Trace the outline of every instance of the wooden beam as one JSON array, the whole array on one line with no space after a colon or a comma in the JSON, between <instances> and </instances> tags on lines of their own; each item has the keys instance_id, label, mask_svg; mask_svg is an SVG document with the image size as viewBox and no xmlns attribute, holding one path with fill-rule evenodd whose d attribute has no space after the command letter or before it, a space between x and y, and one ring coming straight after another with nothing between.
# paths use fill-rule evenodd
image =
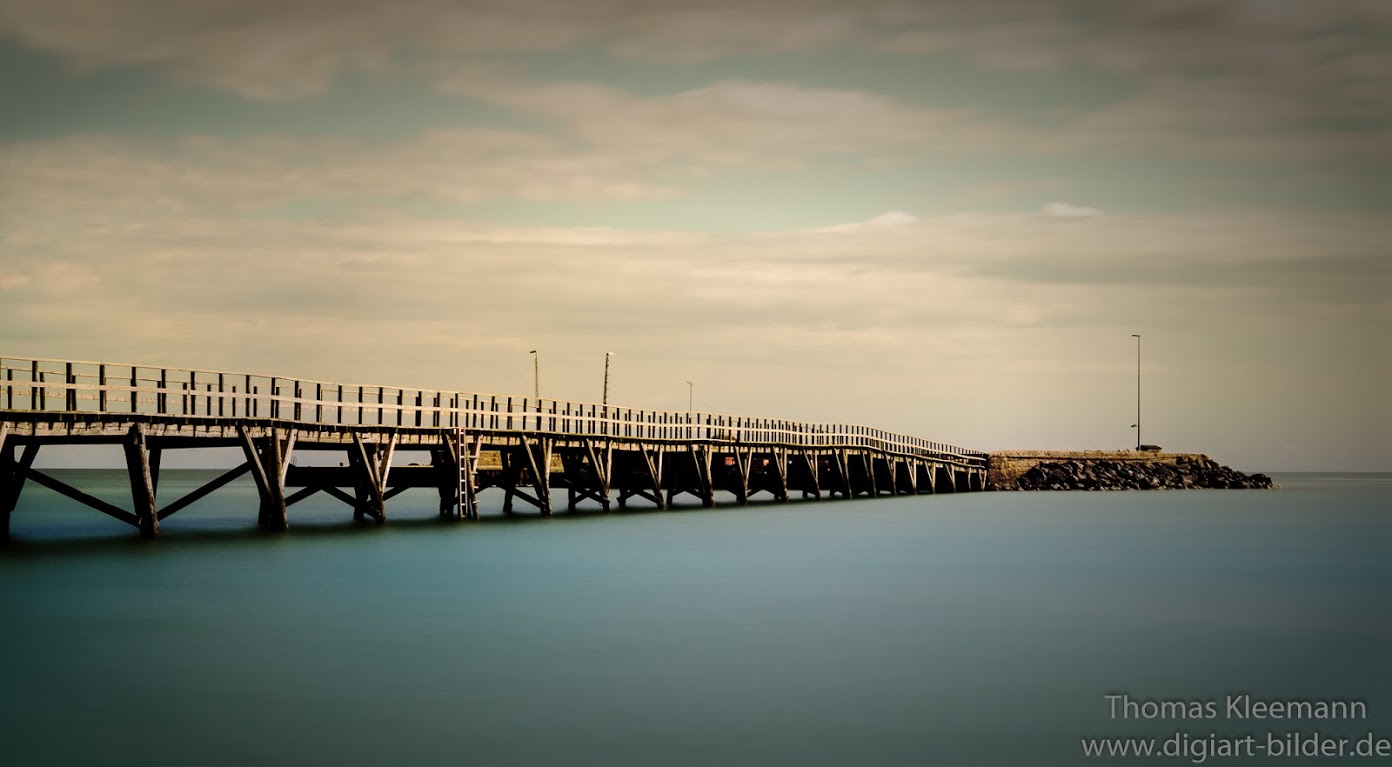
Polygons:
<instances>
[{"instance_id":1,"label":"wooden beam","mask_svg":"<svg viewBox=\"0 0 1392 767\"><path fill-rule=\"evenodd\" d=\"M936 479L934 485L935 493L952 493L956 492L955 481L951 468L944 465L939 465L936 469Z\"/></svg>"},{"instance_id":2,"label":"wooden beam","mask_svg":"<svg viewBox=\"0 0 1392 767\"><path fill-rule=\"evenodd\" d=\"M550 503L549 484L549 462L550 452L549 441L544 438L537 440L537 452L533 448L533 443L525 436L520 436L521 448L527 459L526 468L530 473L536 494L533 498L513 488L513 494L535 505L541 512L543 516L550 516L552 512Z\"/></svg>"},{"instance_id":3,"label":"wooden beam","mask_svg":"<svg viewBox=\"0 0 1392 767\"><path fill-rule=\"evenodd\" d=\"M772 453L778 475L778 487L777 485L778 500L784 502L788 502L787 461L787 449L775 448Z\"/></svg>"},{"instance_id":4,"label":"wooden beam","mask_svg":"<svg viewBox=\"0 0 1392 767\"><path fill-rule=\"evenodd\" d=\"M16 446L13 442L7 443L2 434L8 434L8 424L0 425L3 432L0 436L0 540L8 540L12 513L16 506L26 478L24 470L31 466L40 444L34 441L26 445L20 460L16 463L13 453Z\"/></svg>"},{"instance_id":5,"label":"wooden beam","mask_svg":"<svg viewBox=\"0 0 1392 767\"><path fill-rule=\"evenodd\" d=\"M598 487L596 500L601 503L605 512L610 512L610 490L609 465L601 465L593 440L586 439L585 443L591 469L596 476Z\"/></svg>"},{"instance_id":6,"label":"wooden beam","mask_svg":"<svg viewBox=\"0 0 1392 767\"><path fill-rule=\"evenodd\" d=\"M380 488L385 489L388 483L388 479L391 467L391 462L398 439L397 433L392 433L389 437L388 441L379 461L376 477Z\"/></svg>"},{"instance_id":7,"label":"wooden beam","mask_svg":"<svg viewBox=\"0 0 1392 767\"><path fill-rule=\"evenodd\" d=\"M734 452L740 477L740 482L736 494L738 505L747 505L749 497L749 481L752 462L752 448L741 450L735 447Z\"/></svg>"},{"instance_id":8,"label":"wooden beam","mask_svg":"<svg viewBox=\"0 0 1392 767\"><path fill-rule=\"evenodd\" d=\"M497 484L503 489L505 494L502 511L505 515L513 515L513 497L517 492L516 487L520 477L520 470L514 468L514 462L511 450L505 448L499 451L499 456L502 467Z\"/></svg>"},{"instance_id":9,"label":"wooden beam","mask_svg":"<svg viewBox=\"0 0 1392 767\"><path fill-rule=\"evenodd\" d=\"M135 515L103 500L90 495L57 479L30 468L21 465L19 471L27 478L54 491L128 524L139 527L139 521Z\"/></svg>"},{"instance_id":10,"label":"wooden beam","mask_svg":"<svg viewBox=\"0 0 1392 767\"><path fill-rule=\"evenodd\" d=\"M369 455L360 433L354 432L353 437L354 444L350 450L350 457L356 460L357 466L359 495L362 501L357 511L372 517L377 524L383 524L385 520L385 500L373 457Z\"/></svg>"},{"instance_id":11,"label":"wooden beam","mask_svg":"<svg viewBox=\"0 0 1392 767\"><path fill-rule=\"evenodd\" d=\"M157 497L158 488L162 458L163 449L151 444L148 447L148 452L151 475L151 486L155 497Z\"/></svg>"},{"instance_id":12,"label":"wooden beam","mask_svg":"<svg viewBox=\"0 0 1392 767\"><path fill-rule=\"evenodd\" d=\"M817 461L817 456L808 449L804 449L799 452L802 459L806 470L812 482L812 487L810 494L815 498L821 500L821 492Z\"/></svg>"},{"instance_id":13,"label":"wooden beam","mask_svg":"<svg viewBox=\"0 0 1392 767\"><path fill-rule=\"evenodd\" d=\"M917 487L920 494L934 494L934 469L931 463L925 460L918 461L916 471L921 474L917 483Z\"/></svg>"},{"instance_id":14,"label":"wooden beam","mask_svg":"<svg viewBox=\"0 0 1392 767\"><path fill-rule=\"evenodd\" d=\"M158 533L158 517L150 468L148 452L143 425L138 423L131 427L128 439L123 446L125 452L135 516L141 536L148 539L156 537Z\"/></svg>"},{"instance_id":15,"label":"wooden beam","mask_svg":"<svg viewBox=\"0 0 1392 767\"><path fill-rule=\"evenodd\" d=\"M307 486L286 497L285 501L287 508L325 489L321 486Z\"/></svg>"},{"instance_id":16,"label":"wooden beam","mask_svg":"<svg viewBox=\"0 0 1392 767\"><path fill-rule=\"evenodd\" d=\"M640 442L639 447L653 491L651 497L645 493L641 494L655 503L659 509L665 509L666 505L662 499L662 487L660 471L661 461L661 454L659 450L656 465L653 458L649 453L647 444Z\"/></svg>"},{"instance_id":17,"label":"wooden beam","mask_svg":"<svg viewBox=\"0 0 1392 767\"><path fill-rule=\"evenodd\" d=\"M710 508L715 506L713 483L711 473L711 452L709 446L699 446L694 443L689 443L688 446L695 468L700 498L704 507Z\"/></svg>"},{"instance_id":18,"label":"wooden beam","mask_svg":"<svg viewBox=\"0 0 1392 767\"><path fill-rule=\"evenodd\" d=\"M339 488L330 486L324 486L319 490L341 501L351 507L356 509L359 504L357 499L343 491Z\"/></svg>"},{"instance_id":19,"label":"wooden beam","mask_svg":"<svg viewBox=\"0 0 1392 767\"><path fill-rule=\"evenodd\" d=\"M253 442L245 426L237 425L239 440L260 496L263 501L269 493L269 485L260 455Z\"/></svg>"},{"instance_id":20,"label":"wooden beam","mask_svg":"<svg viewBox=\"0 0 1392 767\"><path fill-rule=\"evenodd\" d=\"M297 430L292 427L289 431L283 450L278 457L279 463L277 474L279 480L279 484L282 489L282 494L291 460L297 436Z\"/></svg>"},{"instance_id":21,"label":"wooden beam","mask_svg":"<svg viewBox=\"0 0 1392 767\"><path fill-rule=\"evenodd\" d=\"M285 502L283 478L289 462L285 460L277 428L271 428L268 437L263 439L263 447L261 451L261 461L267 482L267 493L263 496L258 516L258 524L264 529L272 531L282 531L288 528L287 510ZM293 432L286 446L293 447Z\"/></svg>"},{"instance_id":22,"label":"wooden beam","mask_svg":"<svg viewBox=\"0 0 1392 767\"><path fill-rule=\"evenodd\" d=\"M850 499L853 495L850 474L850 467L848 453L846 450L836 450L832 452L833 464L835 466L839 483L839 489L843 498Z\"/></svg>"},{"instance_id":23,"label":"wooden beam","mask_svg":"<svg viewBox=\"0 0 1392 767\"><path fill-rule=\"evenodd\" d=\"M251 466L245 463L225 473L167 505L156 514L161 521L199 500L251 470Z\"/></svg>"},{"instance_id":24,"label":"wooden beam","mask_svg":"<svg viewBox=\"0 0 1392 767\"><path fill-rule=\"evenodd\" d=\"M439 498L439 506L438 515L443 519L459 519L464 516L461 494L462 477L455 444L456 432L442 433L442 445L431 451L432 463L435 473L436 487Z\"/></svg>"},{"instance_id":25,"label":"wooden beam","mask_svg":"<svg viewBox=\"0 0 1392 767\"><path fill-rule=\"evenodd\" d=\"M552 511L550 488L550 467L554 446L554 439L542 438L538 440L539 446L539 473L535 475L537 496L545 502L542 511L543 516L550 516Z\"/></svg>"}]
</instances>

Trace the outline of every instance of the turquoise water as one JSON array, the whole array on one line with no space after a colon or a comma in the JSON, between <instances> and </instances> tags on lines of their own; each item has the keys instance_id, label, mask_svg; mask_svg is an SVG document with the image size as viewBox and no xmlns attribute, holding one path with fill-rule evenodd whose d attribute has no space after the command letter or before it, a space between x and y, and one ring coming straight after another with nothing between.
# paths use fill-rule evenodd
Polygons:
<instances>
[{"instance_id":1,"label":"turquoise water","mask_svg":"<svg viewBox=\"0 0 1392 767\"><path fill-rule=\"evenodd\" d=\"M1081 758L1082 736L1304 730L1392 736L1392 475L1280 475L1281 490L1102 493L994 493L830 502L439 524L432 491L410 491L391 502L386 527L352 525L346 508L320 496L291 508L289 535L258 534L253 487L240 480L163 523L163 540L142 543L128 527L29 484L13 521L14 544L0 556L3 750L5 764L294 765L421 764L819 764L1036 765L1133 762ZM1236 690L1267 697L1357 698L1367 702L1369 719L1355 723L1110 721L1105 693L1147 698L1216 699ZM53 471L66 480L128 507L121 472ZM171 499L214 473L168 471L160 497Z\"/></svg>"}]
</instances>

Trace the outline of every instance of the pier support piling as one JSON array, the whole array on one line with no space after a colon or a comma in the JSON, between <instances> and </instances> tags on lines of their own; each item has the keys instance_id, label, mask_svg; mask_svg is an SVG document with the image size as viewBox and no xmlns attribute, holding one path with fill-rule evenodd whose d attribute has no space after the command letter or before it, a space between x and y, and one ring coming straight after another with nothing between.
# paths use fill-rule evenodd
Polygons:
<instances>
[{"instance_id":1,"label":"pier support piling","mask_svg":"<svg viewBox=\"0 0 1392 767\"><path fill-rule=\"evenodd\" d=\"M848 499L852 497L852 489L850 477L848 452L844 450L836 450L832 452L830 465L835 471L834 484L828 489L833 497L839 492L843 498Z\"/></svg>"},{"instance_id":2,"label":"pier support piling","mask_svg":"<svg viewBox=\"0 0 1392 767\"><path fill-rule=\"evenodd\" d=\"M788 502L788 450L775 448L772 452L772 457L776 473L774 491L779 502Z\"/></svg>"},{"instance_id":3,"label":"pier support piling","mask_svg":"<svg viewBox=\"0 0 1392 767\"><path fill-rule=\"evenodd\" d=\"M608 472L606 467L600 463L600 452L596 450L591 440L585 440L583 448L572 447L560 450L565 485L567 489L567 511L576 511L580 501L592 500L600 504L605 512L610 511Z\"/></svg>"},{"instance_id":4,"label":"pier support piling","mask_svg":"<svg viewBox=\"0 0 1392 767\"><path fill-rule=\"evenodd\" d=\"M460 495L461 479L461 468L457 460L456 442L447 439L442 441L441 445L431 450L431 465L434 470L437 491L439 496L439 517L443 519L458 520L464 516Z\"/></svg>"},{"instance_id":5,"label":"pier support piling","mask_svg":"<svg viewBox=\"0 0 1392 767\"><path fill-rule=\"evenodd\" d=\"M31 466L40 446L35 442L26 444L20 457L16 460L15 453L18 446L12 438L8 438L8 426L0 426L0 540L8 540L12 514L16 506Z\"/></svg>"},{"instance_id":6,"label":"pier support piling","mask_svg":"<svg viewBox=\"0 0 1392 767\"><path fill-rule=\"evenodd\" d=\"M915 470L917 476L916 485L918 492L928 494L934 493L933 478L935 473L932 465L924 461L918 461L916 465Z\"/></svg>"},{"instance_id":7,"label":"pier support piling","mask_svg":"<svg viewBox=\"0 0 1392 767\"><path fill-rule=\"evenodd\" d=\"M714 494L714 483L712 475L712 451L709 445L693 445L689 446L697 468L700 493L703 507L712 508L716 506Z\"/></svg>"},{"instance_id":8,"label":"pier support piling","mask_svg":"<svg viewBox=\"0 0 1392 767\"><path fill-rule=\"evenodd\" d=\"M736 497L738 505L747 505L750 493L750 476L752 461L752 449L736 449L734 453L740 481L736 487Z\"/></svg>"},{"instance_id":9,"label":"pier support piling","mask_svg":"<svg viewBox=\"0 0 1392 767\"><path fill-rule=\"evenodd\" d=\"M127 440L123 445L131 487L134 514L140 534L143 538L152 539L158 535L159 520L155 499L154 481L152 477L150 458L143 424L137 423L131 427Z\"/></svg>"},{"instance_id":10,"label":"pier support piling","mask_svg":"<svg viewBox=\"0 0 1392 767\"><path fill-rule=\"evenodd\" d=\"M378 452L385 452L386 467L390 465L390 454L395 445L395 436L391 437L387 451L379 451L376 444L369 446L362 438L360 434L354 433L352 446L348 448L349 464L352 469L354 478L355 500L354 520L363 520L369 517L378 525L384 524L386 519L385 498L385 482L382 473L382 457Z\"/></svg>"},{"instance_id":11,"label":"pier support piling","mask_svg":"<svg viewBox=\"0 0 1392 767\"><path fill-rule=\"evenodd\" d=\"M295 440L295 432L291 430L283 446L277 429L270 429L267 437L253 439L245 427L238 426L238 435L247 463L250 467L259 494L258 525L268 531L285 531L288 527L285 493L285 478Z\"/></svg>"}]
</instances>

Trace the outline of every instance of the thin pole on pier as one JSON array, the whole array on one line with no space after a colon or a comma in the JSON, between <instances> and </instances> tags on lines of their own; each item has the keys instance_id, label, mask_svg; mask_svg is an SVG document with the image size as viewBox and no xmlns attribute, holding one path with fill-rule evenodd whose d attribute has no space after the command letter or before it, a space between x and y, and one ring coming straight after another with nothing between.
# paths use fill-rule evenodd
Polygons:
<instances>
[{"instance_id":1,"label":"thin pole on pier","mask_svg":"<svg viewBox=\"0 0 1392 767\"><path fill-rule=\"evenodd\" d=\"M612 352L606 352L605 357L604 374L602 396L602 403L603 409L601 426L603 434L608 435L609 431L607 401L609 389L610 371L610 360L613 354Z\"/></svg>"},{"instance_id":2,"label":"thin pole on pier","mask_svg":"<svg viewBox=\"0 0 1392 767\"><path fill-rule=\"evenodd\" d=\"M538 399L540 398L539 389L539 351L534 349L529 352L534 358L534 397Z\"/></svg>"},{"instance_id":3,"label":"thin pole on pier","mask_svg":"<svg viewBox=\"0 0 1392 767\"><path fill-rule=\"evenodd\" d=\"M1137 401L1136 410L1137 412L1135 425L1137 437L1137 450L1139 450L1142 444L1141 431L1141 335L1132 333L1132 337L1136 338L1137 362Z\"/></svg>"},{"instance_id":4,"label":"thin pole on pier","mask_svg":"<svg viewBox=\"0 0 1392 767\"><path fill-rule=\"evenodd\" d=\"M609 389L610 371L610 359L614 353L606 351L605 359L602 399L602 405L607 406L607 401Z\"/></svg>"}]
</instances>

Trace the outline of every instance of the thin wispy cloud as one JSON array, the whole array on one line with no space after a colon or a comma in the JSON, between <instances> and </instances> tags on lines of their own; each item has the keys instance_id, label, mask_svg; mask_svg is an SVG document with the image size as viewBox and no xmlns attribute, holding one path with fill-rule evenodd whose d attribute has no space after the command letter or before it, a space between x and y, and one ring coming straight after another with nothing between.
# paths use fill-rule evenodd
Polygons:
<instances>
[{"instance_id":1,"label":"thin wispy cloud","mask_svg":"<svg viewBox=\"0 0 1392 767\"><path fill-rule=\"evenodd\" d=\"M1045 215L1058 218L1089 218L1100 215L1102 211L1094 207L1077 205L1057 201L1044 204L1041 209Z\"/></svg>"}]
</instances>

